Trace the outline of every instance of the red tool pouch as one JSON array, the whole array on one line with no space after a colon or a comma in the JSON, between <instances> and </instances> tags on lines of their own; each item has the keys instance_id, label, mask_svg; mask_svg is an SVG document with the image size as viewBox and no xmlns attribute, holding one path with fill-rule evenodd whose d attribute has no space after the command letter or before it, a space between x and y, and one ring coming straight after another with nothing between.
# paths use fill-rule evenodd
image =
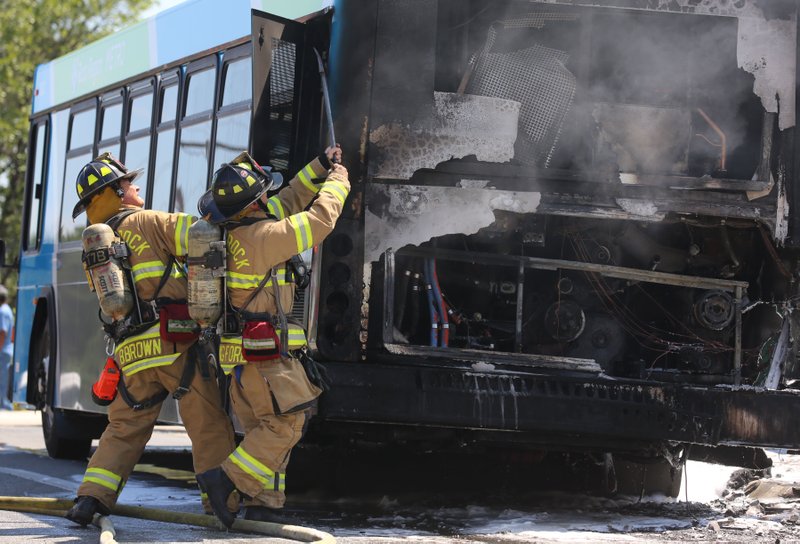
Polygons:
<instances>
[{"instance_id":1,"label":"red tool pouch","mask_svg":"<svg viewBox=\"0 0 800 544\"><path fill-rule=\"evenodd\" d=\"M166 342L177 343L187 343L195 341L199 336L198 326L195 321L190 318L187 304L172 303L162 305L159 310L160 326L160 335L162 340Z\"/></svg>"},{"instance_id":2,"label":"red tool pouch","mask_svg":"<svg viewBox=\"0 0 800 544\"><path fill-rule=\"evenodd\" d=\"M244 358L249 362L263 361L276 359L280 357L279 341L278 336L272 324L266 321L249 321L245 323L242 335L242 353Z\"/></svg>"}]
</instances>

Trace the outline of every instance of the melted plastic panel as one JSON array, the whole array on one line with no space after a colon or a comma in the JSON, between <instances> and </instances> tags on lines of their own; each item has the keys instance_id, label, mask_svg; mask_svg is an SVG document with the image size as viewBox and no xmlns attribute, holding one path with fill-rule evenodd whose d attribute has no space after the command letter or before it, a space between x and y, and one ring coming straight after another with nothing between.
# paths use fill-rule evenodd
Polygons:
<instances>
[{"instance_id":1,"label":"melted plastic panel","mask_svg":"<svg viewBox=\"0 0 800 544\"><path fill-rule=\"evenodd\" d=\"M455 157L475 155L478 160L499 163L506 162L514 156L514 144L516 140L520 106L519 102L493 97L434 92L434 109L426 122L412 124L394 123L377 127L370 133L370 142L375 145L378 167L374 173L376 177L386 178L409 179L414 172L422 168L435 168L437 164Z\"/></svg>"},{"instance_id":2,"label":"melted plastic panel","mask_svg":"<svg viewBox=\"0 0 800 544\"><path fill-rule=\"evenodd\" d=\"M431 239L431 233L473 233L495 222L494 210L503 210L532 213L536 211L541 197L538 193L519 193L504 191L488 191L479 189L455 187L393 186L370 185L368 189L367 199L368 205L365 216L365 262L376 261L386 249L399 249L408 245L419 244Z\"/></svg>"}]
</instances>

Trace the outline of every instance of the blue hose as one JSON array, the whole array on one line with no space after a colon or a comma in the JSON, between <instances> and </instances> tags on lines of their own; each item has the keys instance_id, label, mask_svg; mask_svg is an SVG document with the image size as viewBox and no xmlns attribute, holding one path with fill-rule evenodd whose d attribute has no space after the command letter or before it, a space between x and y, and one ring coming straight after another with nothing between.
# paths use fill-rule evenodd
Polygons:
<instances>
[{"instance_id":1,"label":"blue hose","mask_svg":"<svg viewBox=\"0 0 800 544\"><path fill-rule=\"evenodd\" d=\"M429 260L426 258L424 265L424 276L426 296L428 301L428 306L431 326L430 335L430 341L429 345L433 347L437 346L438 342L438 318L435 306L432 283L432 277L429 265Z\"/></svg>"}]
</instances>

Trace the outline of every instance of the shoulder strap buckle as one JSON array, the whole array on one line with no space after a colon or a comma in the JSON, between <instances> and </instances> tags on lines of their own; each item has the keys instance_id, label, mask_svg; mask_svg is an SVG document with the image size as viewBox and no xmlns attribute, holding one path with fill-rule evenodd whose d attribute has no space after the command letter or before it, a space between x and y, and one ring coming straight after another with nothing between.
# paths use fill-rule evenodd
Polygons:
<instances>
[{"instance_id":1,"label":"shoulder strap buckle","mask_svg":"<svg viewBox=\"0 0 800 544\"><path fill-rule=\"evenodd\" d=\"M179 400L189 392L190 390L189 388L182 385L179 385L177 389L173 392L172 396L175 400ZM187 362L187 364L193 364L188 362Z\"/></svg>"}]
</instances>

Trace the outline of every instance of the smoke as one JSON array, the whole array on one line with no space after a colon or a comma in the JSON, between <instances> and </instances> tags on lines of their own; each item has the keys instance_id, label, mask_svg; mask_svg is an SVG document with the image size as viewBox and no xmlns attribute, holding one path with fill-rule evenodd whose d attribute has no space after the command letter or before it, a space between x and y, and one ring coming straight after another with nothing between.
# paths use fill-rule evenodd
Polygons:
<instances>
[{"instance_id":1,"label":"smoke","mask_svg":"<svg viewBox=\"0 0 800 544\"><path fill-rule=\"evenodd\" d=\"M758 0L650 0L490 2L439 1L435 17L428 3L420 1L411 21L403 21L399 13L380 28L392 29L383 43L378 32L371 128L370 176L388 179L409 179L422 169L443 169L442 162L508 163L570 172L574 178L595 181L659 184L671 188L675 176L752 180L761 162L762 131L774 128L764 123L765 112L779 113L779 129L794 126L796 10L779 1L766 11L768 3ZM367 242L373 255L379 248L421 242L442 232L471 231L461 224L450 227L406 217L416 228L384 213L380 206L370 206L375 228ZM616 200L623 214L657 221L664 213L649 201ZM535 169L506 185L484 165L449 168L449 173L473 170L497 188L518 188L537 173ZM477 208L492 208L477 197L468 208L472 217L481 217ZM519 104L513 155L508 152L514 136L508 131ZM434 178L424 175L412 177L419 184L432 183ZM385 191L399 197L405 186L392 186ZM430 217L456 216L454 207ZM388 236L406 227L414 236Z\"/></svg>"},{"instance_id":2,"label":"smoke","mask_svg":"<svg viewBox=\"0 0 800 544\"><path fill-rule=\"evenodd\" d=\"M381 167L401 155L408 167L396 178L409 179L410 169L434 168L438 162L475 155L479 161L505 162L505 153L485 153L480 146L497 138L489 126L477 132L484 138L466 138L463 125L443 123L434 102L435 92L461 92L520 103L519 123L513 160L523 164L580 171L595 180L617 181L622 173L751 178L759 163L763 112L780 110L780 129L794 125L795 13L787 9L771 9L767 18L757 0L620 0L608 2L573 2L566 6L554 0L524 3L470 4L442 0L438 11L434 90L427 74L410 83L404 78L408 92L392 97L381 117L394 123L373 124L372 143L377 145L373 174L388 178L398 167ZM429 134L440 135L444 129L449 138L429 138ZM404 64L417 53L411 50ZM451 135L462 135L456 144Z\"/></svg>"}]
</instances>

